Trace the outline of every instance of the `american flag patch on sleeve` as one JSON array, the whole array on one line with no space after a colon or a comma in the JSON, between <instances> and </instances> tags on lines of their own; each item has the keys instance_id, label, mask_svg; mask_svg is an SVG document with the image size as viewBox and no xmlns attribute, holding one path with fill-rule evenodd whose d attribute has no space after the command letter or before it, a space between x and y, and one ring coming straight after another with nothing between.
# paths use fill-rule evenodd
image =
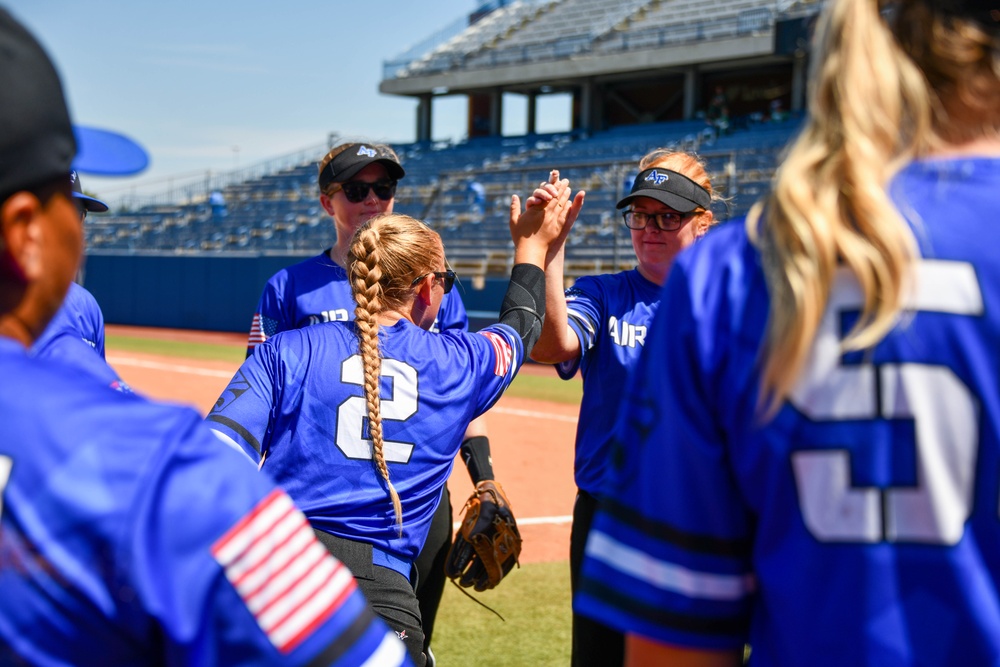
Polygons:
<instances>
[{"instance_id":1,"label":"american flag patch on sleeve","mask_svg":"<svg viewBox=\"0 0 1000 667\"><path fill-rule=\"evenodd\" d=\"M211 552L271 643L282 653L289 653L336 611L357 587L353 575L318 542L306 519L283 491L275 490L261 501L213 545Z\"/></svg>"},{"instance_id":2,"label":"american flag patch on sleeve","mask_svg":"<svg viewBox=\"0 0 1000 667\"><path fill-rule=\"evenodd\" d=\"M495 361L494 372L496 376L505 376L510 369L513 355L513 351L507 339L501 335L494 332L484 331L480 331L479 333L489 339L493 347L495 355Z\"/></svg>"},{"instance_id":3,"label":"american flag patch on sleeve","mask_svg":"<svg viewBox=\"0 0 1000 667\"><path fill-rule=\"evenodd\" d=\"M248 346L253 347L264 342L267 339L262 325L262 319L260 313L255 313L253 319L248 341Z\"/></svg>"}]
</instances>

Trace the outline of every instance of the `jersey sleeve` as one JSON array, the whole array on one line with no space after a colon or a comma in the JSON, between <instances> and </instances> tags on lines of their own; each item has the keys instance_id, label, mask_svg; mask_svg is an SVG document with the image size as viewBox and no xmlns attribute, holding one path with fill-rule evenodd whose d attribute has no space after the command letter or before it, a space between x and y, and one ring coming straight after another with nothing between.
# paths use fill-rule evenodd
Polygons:
<instances>
[{"instance_id":1,"label":"jersey sleeve","mask_svg":"<svg viewBox=\"0 0 1000 667\"><path fill-rule=\"evenodd\" d=\"M452 331L460 331L464 332L469 330L469 325L467 313L464 304L457 292L454 290L444 296L438 315L430 330L435 332Z\"/></svg>"},{"instance_id":2,"label":"jersey sleeve","mask_svg":"<svg viewBox=\"0 0 1000 667\"><path fill-rule=\"evenodd\" d=\"M524 347L520 336L509 326L497 323L465 337L470 343L474 369L478 370L481 379L476 416L486 412L500 397L513 380L524 361Z\"/></svg>"},{"instance_id":3,"label":"jersey sleeve","mask_svg":"<svg viewBox=\"0 0 1000 667\"><path fill-rule=\"evenodd\" d=\"M214 439L206 428L195 422L175 446L159 452L136 500L125 551L130 557L123 578L145 608L154 611L169 658L165 664L270 665L359 665L375 659L376 664L409 665L404 645L371 611L348 569L331 555L316 539L310 525L288 496L241 456Z\"/></svg>"},{"instance_id":4,"label":"jersey sleeve","mask_svg":"<svg viewBox=\"0 0 1000 667\"><path fill-rule=\"evenodd\" d=\"M257 347L253 354L243 363L206 417L206 421L218 438L240 449L259 465L267 451L269 428L273 411L280 403L279 398L282 380L278 352L274 344L268 343Z\"/></svg>"},{"instance_id":5,"label":"jersey sleeve","mask_svg":"<svg viewBox=\"0 0 1000 667\"><path fill-rule=\"evenodd\" d=\"M630 381L616 427L612 470L589 538L574 609L613 627L662 642L696 648L721 649L743 646L755 587L751 564L751 519L743 505L728 464L724 439L717 429L714 412L716 397L700 382L705 346L711 346L712 335L698 331L685 275L674 266L647 342Z\"/></svg>"},{"instance_id":6,"label":"jersey sleeve","mask_svg":"<svg viewBox=\"0 0 1000 667\"><path fill-rule=\"evenodd\" d=\"M580 341L580 353L577 357L554 365L561 379L570 380L576 373L584 357L597 341L600 331L600 324L604 319L602 315L604 309L602 295L598 282L590 277L583 277L565 292L567 309L568 325Z\"/></svg>"},{"instance_id":7,"label":"jersey sleeve","mask_svg":"<svg viewBox=\"0 0 1000 667\"><path fill-rule=\"evenodd\" d=\"M284 302L287 283L287 275L286 271L281 271L270 278L264 288L253 317L247 343L247 358L251 356L255 348L279 332L293 328L286 315Z\"/></svg>"},{"instance_id":8,"label":"jersey sleeve","mask_svg":"<svg viewBox=\"0 0 1000 667\"><path fill-rule=\"evenodd\" d=\"M69 367L83 372L113 389L128 393L131 389L97 351L81 338L78 332L74 330L62 329L46 338L43 345L32 351L37 358L47 358Z\"/></svg>"}]
</instances>

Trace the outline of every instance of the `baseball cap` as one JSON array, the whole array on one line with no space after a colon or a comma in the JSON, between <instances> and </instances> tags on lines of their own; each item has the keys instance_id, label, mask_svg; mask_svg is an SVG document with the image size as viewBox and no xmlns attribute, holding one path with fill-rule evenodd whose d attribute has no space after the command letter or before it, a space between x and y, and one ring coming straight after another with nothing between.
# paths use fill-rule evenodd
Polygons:
<instances>
[{"instance_id":1,"label":"baseball cap","mask_svg":"<svg viewBox=\"0 0 1000 667\"><path fill-rule=\"evenodd\" d=\"M51 61L35 38L4 9L0 7L0 198L68 174L77 148L60 80Z\"/></svg>"},{"instance_id":2,"label":"baseball cap","mask_svg":"<svg viewBox=\"0 0 1000 667\"><path fill-rule=\"evenodd\" d=\"M368 165L377 162L382 163L385 167L389 176L396 181L405 176L405 172L392 151L384 145L356 143L350 145L335 156L320 172L318 177L319 187L322 192L332 182L341 183L347 181Z\"/></svg>"},{"instance_id":3,"label":"baseball cap","mask_svg":"<svg viewBox=\"0 0 1000 667\"><path fill-rule=\"evenodd\" d=\"M0 198L69 174L73 166L78 145L67 107L61 82L52 62L36 39L5 9L0 6ZM107 174L134 173L135 162L126 163L121 152L111 151L107 144L94 144L77 168ZM137 150L146 153L134 141L126 140Z\"/></svg>"},{"instance_id":4,"label":"baseball cap","mask_svg":"<svg viewBox=\"0 0 1000 667\"><path fill-rule=\"evenodd\" d=\"M73 197L80 202L86 211L100 213L108 211L109 207L103 202L87 195L83 193L81 182L77 171L73 170L70 174L70 178L73 192Z\"/></svg>"},{"instance_id":5,"label":"baseball cap","mask_svg":"<svg viewBox=\"0 0 1000 667\"><path fill-rule=\"evenodd\" d=\"M707 190L683 174L665 168L652 168L640 172L634 181L630 193L616 204L616 209L622 209L639 197L648 197L660 202L681 213L687 213L699 207L707 209L711 203L711 195Z\"/></svg>"}]
</instances>

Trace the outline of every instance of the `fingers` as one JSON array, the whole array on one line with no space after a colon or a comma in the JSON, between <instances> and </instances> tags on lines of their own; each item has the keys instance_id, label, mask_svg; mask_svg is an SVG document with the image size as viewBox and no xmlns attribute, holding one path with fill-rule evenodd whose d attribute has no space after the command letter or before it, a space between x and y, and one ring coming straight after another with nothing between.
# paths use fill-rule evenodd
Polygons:
<instances>
[{"instance_id":1,"label":"fingers","mask_svg":"<svg viewBox=\"0 0 1000 667\"><path fill-rule=\"evenodd\" d=\"M572 225L578 217L583 205L585 197L585 191L579 191L573 199L566 216L566 223L567 227Z\"/></svg>"},{"instance_id":2,"label":"fingers","mask_svg":"<svg viewBox=\"0 0 1000 667\"><path fill-rule=\"evenodd\" d=\"M511 198L510 207L510 218L512 222L517 220L520 215L521 211L521 207L520 200L517 194L513 194Z\"/></svg>"}]
</instances>

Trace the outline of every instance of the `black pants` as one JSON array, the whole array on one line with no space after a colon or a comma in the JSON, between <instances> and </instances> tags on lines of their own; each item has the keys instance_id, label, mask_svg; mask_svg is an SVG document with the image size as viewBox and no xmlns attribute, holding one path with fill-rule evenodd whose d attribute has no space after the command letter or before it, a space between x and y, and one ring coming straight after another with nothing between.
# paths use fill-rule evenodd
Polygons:
<instances>
[{"instance_id":1,"label":"black pants","mask_svg":"<svg viewBox=\"0 0 1000 667\"><path fill-rule=\"evenodd\" d=\"M573 613L572 620L572 667L615 667L623 665L624 657L624 634L584 616ZM571 590L575 596L578 585L578 580L583 561L586 543L597 506L597 498L579 489L574 507L570 549Z\"/></svg>"},{"instance_id":2,"label":"black pants","mask_svg":"<svg viewBox=\"0 0 1000 667\"><path fill-rule=\"evenodd\" d=\"M319 540L328 550L351 570L360 589L374 611L403 641L411 658L417 667L425 667L426 657L423 652L424 636L421 626L420 612L411 582L400 573L390 568L374 565L372 558L372 546L366 543L345 539L314 529Z\"/></svg>"},{"instance_id":3,"label":"black pants","mask_svg":"<svg viewBox=\"0 0 1000 667\"><path fill-rule=\"evenodd\" d=\"M453 516L448 488L446 484L442 491L442 498L434 515L427 539L414 564L418 574L416 594L418 600L426 646L430 644L437 612L446 582L445 563L452 541L452 528Z\"/></svg>"}]
</instances>

